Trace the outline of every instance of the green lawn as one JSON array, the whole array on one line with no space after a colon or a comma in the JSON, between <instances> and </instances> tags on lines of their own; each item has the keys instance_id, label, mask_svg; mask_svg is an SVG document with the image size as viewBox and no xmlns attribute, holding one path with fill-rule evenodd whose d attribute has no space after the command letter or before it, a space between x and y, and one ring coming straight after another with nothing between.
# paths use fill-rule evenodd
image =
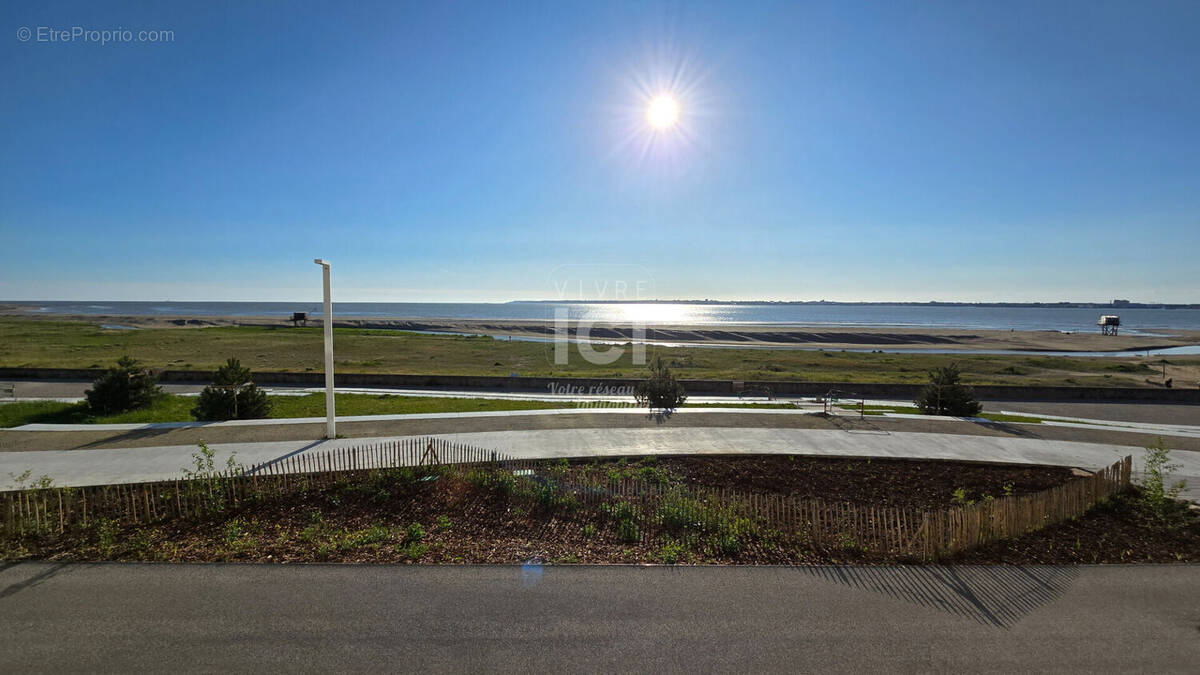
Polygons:
<instances>
[{"instance_id":1,"label":"green lawn","mask_svg":"<svg viewBox=\"0 0 1200 675\"><path fill-rule=\"evenodd\" d=\"M151 407L118 415L93 416L85 403L37 402L0 403L0 428L9 428L34 423L79 424L149 423L195 421L190 412L197 398L169 394L158 397ZM409 397L390 395L336 394L336 408L338 417L370 415L552 409L588 407L586 403L570 402L451 398L447 397ZM324 394L311 394L302 396L272 396L272 419L321 417L325 415ZM789 404L756 403L752 404L695 404L684 407L794 408ZM631 401L627 405L632 409L635 404Z\"/></svg>"},{"instance_id":2,"label":"green lawn","mask_svg":"<svg viewBox=\"0 0 1200 675\"><path fill-rule=\"evenodd\" d=\"M662 355L679 377L689 379L910 383L926 382L930 370L957 361L967 384L1147 386L1147 380L1157 380L1158 367L1140 357L1107 358L988 355L895 354L787 349L649 347L650 355ZM322 371L322 333L317 327L227 327L106 330L85 322L62 322L0 317L0 366L81 368L109 366L126 353L152 368L212 371L232 356L254 371ZM555 364L553 344L477 337L421 334L401 331L340 328L335 329L336 369L343 372L473 375L507 375L579 377L641 377L646 368L632 363L631 349L613 364L599 365L584 361L574 348L568 364ZM1200 357L1177 357L1172 362L1200 364Z\"/></svg>"},{"instance_id":3,"label":"green lawn","mask_svg":"<svg viewBox=\"0 0 1200 675\"><path fill-rule=\"evenodd\" d=\"M914 406L900 406L868 405L863 408L863 412L867 415L882 415L886 413L921 414L920 410ZM1043 423L1043 418L1033 416L1011 415L983 412L979 417L993 421L1023 423ZM860 410L859 406L851 405L838 405L842 409L856 412Z\"/></svg>"}]
</instances>

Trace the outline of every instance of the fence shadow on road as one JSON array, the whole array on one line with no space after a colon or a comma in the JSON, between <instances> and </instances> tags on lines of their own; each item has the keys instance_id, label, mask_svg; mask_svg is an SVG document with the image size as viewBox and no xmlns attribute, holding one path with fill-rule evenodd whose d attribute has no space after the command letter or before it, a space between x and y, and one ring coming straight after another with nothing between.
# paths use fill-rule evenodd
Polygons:
<instances>
[{"instance_id":1,"label":"fence shadow on road","mask_svg":"<svg viewBox=\"0 0 1200 675\"><path fill-rule=\"evenodd\" d=\"M182 427L150 427L131 430L78 445L77 449L97 448L102 446L106 446L119 448L121 443L157 438L179 430ZM104 432L103 426L97 426L96 431ZM198 426L188 428L200 428ZM179 443L185 445L189 443Z\"/></svg>"},{"instance_id":2,"label":"fence shadow on road","mask_svg":"<svg viewBox=\"0 0 1200 675\"><path fill-rule=\"evenodd\" d=\"M0 600L4 599L31 587L36 586L65 571L75 569L79 566L71 566L66 563L58 563L47 565L36 563L31 564L25 563L13 562L0 565L0 574L11 568L16 568L14 574L29 570L36 571L31 575L21 580L10 583L0 589Z\"/></svg>"},{"instance_id":3,"label":"fence shadow on road","mask_svg":"<svg viewBox=\"0 0 1200 675\"><path fill-rule=\"evenodd\" d=\"M1019 425L992 421L975 421L974 423L987 429L997 431L1008 435L1037 439L1042 437L1030 429Z\"/></svg>"},{"instance_id":4,"label":"fence shadow on road","mask_svg":"<svg viewBox=\"0 0 1200 675\"><path fill-rule=\"evenodd\" d=\"M320 439L293 451L284 454L278 457L255 464L244 471L244 475L251 475L262 472L273 465L284 461L294 456L299 455L305 452L319 447L328 441L328 439Z\"/></svg>"},{"instance_id":5,"label":"fence shadow on road","mask_svg":"<svg viewBox=\"0 0 1200 675\"><path fill-rule=\"evenodd\" d=\"M971 619L985 625L1008 629L1034 610L1057 600L1069 589L1080 573L1076 567L1037 566L802 566L795 568L804 573L851 587L890 596L902 601L936 609Z\"/></svg>"}]
</instances>

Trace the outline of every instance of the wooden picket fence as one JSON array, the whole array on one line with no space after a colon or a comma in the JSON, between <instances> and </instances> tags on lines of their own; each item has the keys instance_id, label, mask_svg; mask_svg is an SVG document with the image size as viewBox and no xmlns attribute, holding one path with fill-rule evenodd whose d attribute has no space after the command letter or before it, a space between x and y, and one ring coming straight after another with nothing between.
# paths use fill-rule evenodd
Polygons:
<instances>
[{"instance_id":1,"label":"wooden picket fence","mask_svg":"<svg viewBox=\"0 0 1200 675\"><path fill-rule=\"evenodd\" d=\"M245 468L239 467L178 480L68 488L40 488L0 492L0 535L65 530L101 519L146 523L214 514L255 502L360 479L380 470L411 468L463 475L477 470L512 476L520 496L540 499L543 504L590 510L623 507L636 528L638 542L646 544L682 529L700 532L721 530L734 536L771 532L787 541L821 549L846 548L929 560L983 544L1014 537L1074 518L1130 486L1133 457L1126 457L1107 468L1038 493L1002 497L939 510L874 507L704 487L670 486L637 478L584 477L551 460L518 459L495 451L436 438L416 438L299 454Z\"/></svg>"}]
</instances>

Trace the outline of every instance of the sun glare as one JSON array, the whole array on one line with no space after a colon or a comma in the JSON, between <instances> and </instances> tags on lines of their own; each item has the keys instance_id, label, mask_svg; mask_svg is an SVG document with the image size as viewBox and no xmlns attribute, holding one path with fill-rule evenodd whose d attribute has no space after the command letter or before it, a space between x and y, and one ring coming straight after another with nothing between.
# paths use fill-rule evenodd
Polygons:
<instances>
[{"instance_id":1,"label":"sun glare","mask_svg":"<svg viewBox=\"0 0 1200 675\"><path fill-rule=\"evenodd\" d=\"M658 130L666 130L674 126L679 118L679 104L674 97L667 95L660 95L651 101L646 112L647 119L651 126Z\"/></svg>"}]
</instances>

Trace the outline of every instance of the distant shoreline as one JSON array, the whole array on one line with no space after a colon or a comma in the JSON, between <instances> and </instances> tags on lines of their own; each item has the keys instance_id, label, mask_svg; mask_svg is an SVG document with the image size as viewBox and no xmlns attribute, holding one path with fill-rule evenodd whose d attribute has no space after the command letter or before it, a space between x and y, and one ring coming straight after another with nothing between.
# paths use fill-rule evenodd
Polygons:
<instances>
[{"instance_id":1,"label":"distant shoreline","mask_svg":"<svg viewBox=\"0 0 1200 675\"><path fill-rule=\"evenodd\" d=\"M1168 330L1162 334L1105 336L1092 331L1010 330L942 327L779 324L682 324L667 322L646 323L645 343L705 345L735 348L762 347L825 349L931 349L951 351L999 350L1023 352L1046 351L1079 352L1131 352L1200 345L1200 330ZM335 327L488 336L499 338L549 340L555 337L555 322L542 320L518 320L356 317L348 314L335 317ZM11 313L0 309L0 320L7 318L40 322L67 321L90 323L109 330L136 329L180 329L224 326L275 327L292 326L289 319L278 316L82 315ZM596 342L626 342L636 339L629 323L593 322L586 339ZM310 315L308 327L321 326L320 316ZM570 337L578 340L578 322L571 322Z\"/></svg>"},{"instance_id":2,"label":"distant shoreline","mask_svg":"<svg viewBox=\"0 0 1200 675\"><path fill-rule=\"evenodd\" d=\"M677 304L700 305L755 306L854 306L903 307L954 307L1058 309L1070 308L1089 309L1169 309L1200 310L1200 303L1185 304L1181 303L1125 303L1121 304L1103 303L1069 302L1046 303L1042 302L986 302L900 301L896 302L870 301L732 301L710 300L522 300L505 303L512 304L526 303L535 304L601 304L610 305L633 304Z\"/></svg>"},{"instance_id":3,"label":"distant shoreline","mask_svg":"<svg viewBox=\"0 0 1200 675\"><path fill-rule=\"evenodd\" d=\"M734 306L840 306L889 307L954 307L1052 309L1103 309L1200 310L1200 303L1113 302L977 302L955 301L852 301L796 300L616 300L545 299L541 300L516 300L496 302L410 302L336 301L340 305L375 305L398 304L427 305L503 305L526 304L597 305L635 305L644 304ZM162 300L140 301L115 301L49 300L40 301L0 300L0 312L28 311L33 307L68 304L77 305L163 304L167 305L252 304L270 304L303 306L312 305L314 301L180 301Z\"/></svg>"}]
</instances>

